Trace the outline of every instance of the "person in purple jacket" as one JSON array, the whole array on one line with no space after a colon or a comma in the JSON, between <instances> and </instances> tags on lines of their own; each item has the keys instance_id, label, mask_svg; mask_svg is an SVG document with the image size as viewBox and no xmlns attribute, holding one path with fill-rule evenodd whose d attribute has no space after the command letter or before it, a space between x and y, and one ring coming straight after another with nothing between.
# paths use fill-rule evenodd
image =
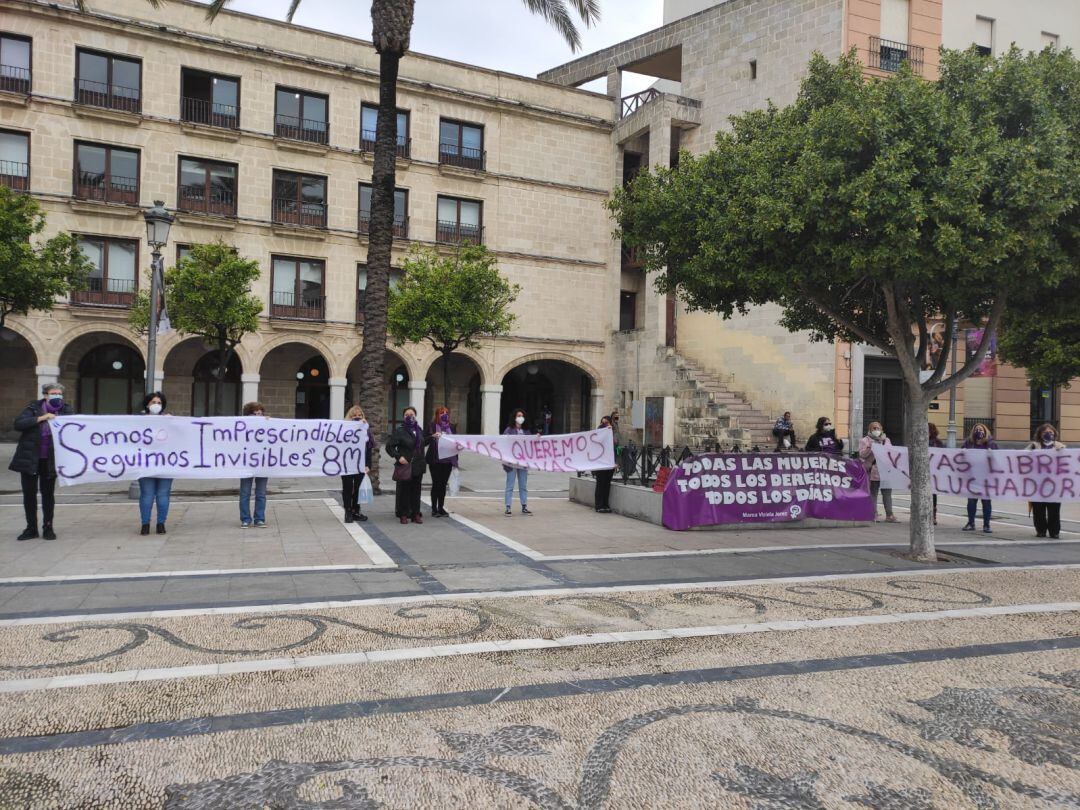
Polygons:
<instances>
[{"instance_id":1,"label":"person in purple jacket","mask_svg":"<svg viewBox=\"0 0 1080 810\"><path fill-rule=\"evenodd\" d=\"M974 450L993 450L998 448L987 426L982 423L978 423L973 426L968 438L963 445L963 449ZM968 523L963 527L962 531L974 531L976 512L979 499L969 498L967 504ZM983 532L988 534L992 531L990 526L992 505L990 499L982 499Z\"/></svg>"},{"instance_id":2,"label":"person in purple jacket","mask_svg":"<svg viewBox=\"0 0 1080 810\"><path fill-rule=\"evenodd\" d=\"M527 504L528 496L527 485L528 469L507 464L503 464L503 469L506 474L505 497L505 516L512 516L512 500L515 477L517 481L522 514L528 516L533 514L528 508ZM513 411L510 425L503 431L503 435L527 435L531 432L525 428L526 414L521 408ZM542 435L540 431L536 431L537 435Z\"/></svg>"}]
</instances>

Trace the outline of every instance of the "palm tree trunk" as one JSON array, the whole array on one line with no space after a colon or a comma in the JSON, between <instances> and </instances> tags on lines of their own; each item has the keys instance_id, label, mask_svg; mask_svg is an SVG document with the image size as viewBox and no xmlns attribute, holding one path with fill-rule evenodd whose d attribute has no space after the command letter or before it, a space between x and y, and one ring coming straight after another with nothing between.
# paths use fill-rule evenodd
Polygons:
<instances>
[{"instance_id":1,"label":"palm tree trunk","mask_svg":"<svg viewBox=\"0 0 1080 810\"><path fill-rule=\"evenodd\" d=\"M444 389L443 406L449 408L451 386L450 381L450 351L444 351L442 355L444 380Z\"/></svg>"}]
</instances>

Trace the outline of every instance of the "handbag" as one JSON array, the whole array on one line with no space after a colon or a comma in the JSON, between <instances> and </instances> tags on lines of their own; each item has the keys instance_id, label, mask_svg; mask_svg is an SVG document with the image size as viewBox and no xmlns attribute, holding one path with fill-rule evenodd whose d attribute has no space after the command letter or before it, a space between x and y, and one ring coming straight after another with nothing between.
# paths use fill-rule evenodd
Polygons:
<instances>
[{"instance_id":1,"label":"handbag","mask_svg":"<svg viewBox=\"0 0 1080 810\"><path fill-rule=\"evenodd\" d=\"M412 478L412 463L407 463L403 464L395 463L393 471L392 478L395 482L409 482Z\"/></svg>"}]
</instances>

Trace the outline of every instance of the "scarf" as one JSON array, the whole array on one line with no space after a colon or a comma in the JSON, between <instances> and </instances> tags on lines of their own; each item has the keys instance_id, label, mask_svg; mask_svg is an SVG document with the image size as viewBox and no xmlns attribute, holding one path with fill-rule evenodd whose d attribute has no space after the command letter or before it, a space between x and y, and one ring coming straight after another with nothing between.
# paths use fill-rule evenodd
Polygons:
<instances>
[{"instance_id":1,"label":"scarf","mask_svg":"<svg viewBox=\"0 0 1080 810\"><path fill-rule=\"evenodd\" d=\"M404 428L411 433L414 439L414 454L421 451L423 444L423 432L418 422L415 419L412 424L407 423L403 423Z\"/></svg>"},{"instance_id":2,"label":"scarf","mask_svg":"<svg viewBox=\"0 0 1080 810\"><path fill-rule=\"evenodd\" d=\"M40 450L39 457L43 459L48 458L50 452L52 447L51 440L51 435L50 420L45 420L40 423ZM63 403L56 407L52 406L46 398L41 400L41 406L44 413L59 414L63 408Z\"/></svg>"}]
</instances>

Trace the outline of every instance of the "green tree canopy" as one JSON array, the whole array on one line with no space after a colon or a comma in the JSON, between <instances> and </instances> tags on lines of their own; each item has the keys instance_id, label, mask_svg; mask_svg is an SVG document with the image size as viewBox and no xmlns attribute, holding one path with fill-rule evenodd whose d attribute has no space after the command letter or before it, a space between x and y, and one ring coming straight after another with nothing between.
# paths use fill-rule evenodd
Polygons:
<instances>
[{"instance_id":1,"label":"green tree canopy","mask_svg":"<svg viewBox=\"0 0 1080 810\"><path fill-rule=\"evenodd\" d=\"M77 239L69 234L59 234L42 243L33 240L45 228L45 217L36 201L27 194L20 194L0 185L0 329L4 326L8 314L26 315L32 310L51 311L57 298L66 295L71 289L84 289L92 264L78 246Z\"/></svg>"},{"instance_id":2,"label":"green tree canopy","mask_svg":"<svg viewBox=\"0 0 1080 810\"><path fill-rule=\"evenodd\" d=\"M815 55L796 101L783 109L772 106L735 117L709 153L681 156L678 167L641 175L610 203L623 241L642 248L662 290L677 290L690 307L730 316L753 305L776 303L783 308L782 324L794 331L807 330L814 340L848 340L873 345L898 358L904 377L910 417L907 441L912 461L912 553L924 560L934 555L925 413L929 400L954 387L976 369L1006 311L1013 323L1038 318L1048 296L1076 289L1080 148L1080 66L1069 51L1024 55L1015 49L995 60L968 53L943 53L941 80L928 83L905 69L885 80L866 80L853 54L833 64ZM985 325L983 344L951 377L947 373L953 321ZM928 355L930 323L939 318L946 322L945 346L929 378L919 376Z\"/></svg>"},{"instance_id":3,"label":"green tree canopy","mask_svg":"<svg viewBox=\"0 0 1080 810\"><path fill-rule=\"evenodd\" d=\"M443 356L444 400L449 401L450 386L448 369L450 354L460 347L477 348L479 335L507 335L515 320L515 315L508 310L520 291L520 286L509 282L499 272L495 256L484 245L467 245L446 256L431 248L413 250L403 264L404 278L398 286L390 290L388 310L388 332L397 345L427 341Z\"/></svg>"}]
</instances>

